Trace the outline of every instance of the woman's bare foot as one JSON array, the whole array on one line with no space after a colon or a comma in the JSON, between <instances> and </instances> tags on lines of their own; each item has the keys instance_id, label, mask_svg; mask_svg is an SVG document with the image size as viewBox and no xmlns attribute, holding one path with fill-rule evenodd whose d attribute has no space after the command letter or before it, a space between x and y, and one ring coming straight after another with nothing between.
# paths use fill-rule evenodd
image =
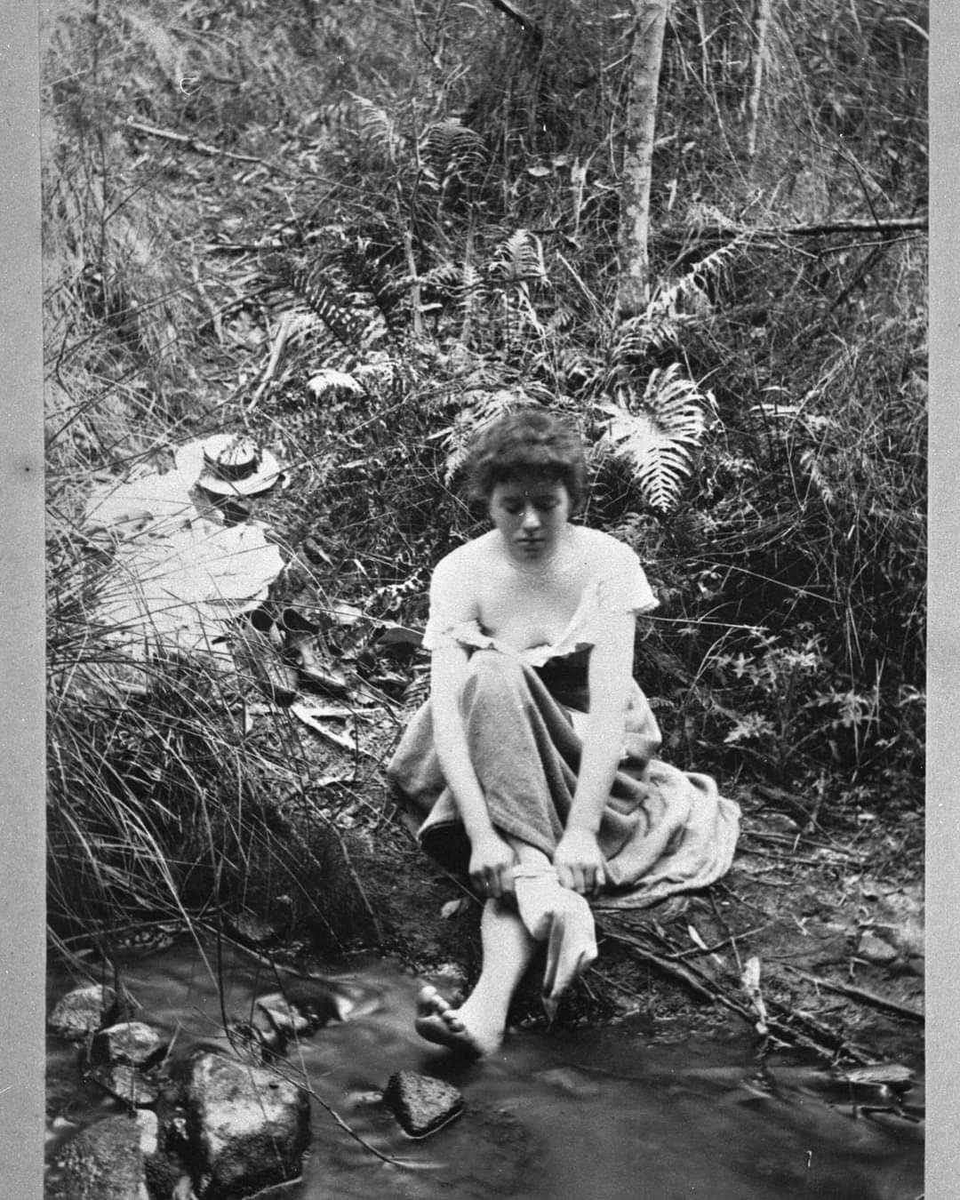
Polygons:
<instances>
[{"instance_id":1,"label":"woman's bare foot","mask_svg":"<svg viewBox=\"0 0 960 1200\"><path fill-rule=\"evenodd\" d=\"M419 992L415 1028L422 1038L463 1055L478 1057L495 1052L501 1044L503 1033L503 1026L485 1019L479 1014L471 1011L470 999L459 1009L454 1009L432 986L426 986Z\"/></svg>"}]
</instances>

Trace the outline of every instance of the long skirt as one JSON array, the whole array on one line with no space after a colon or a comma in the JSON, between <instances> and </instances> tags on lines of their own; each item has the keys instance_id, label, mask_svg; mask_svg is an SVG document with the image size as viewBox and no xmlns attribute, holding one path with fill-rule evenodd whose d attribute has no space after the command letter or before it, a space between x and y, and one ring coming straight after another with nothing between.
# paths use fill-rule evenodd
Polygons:
<instances>
[{"instance_id":1,"label":"long skirt","mask_svg":"<svg viewBox=\"0 0 960 1200\"><path fill-rule=\"evenodd\" d=\"M495 649L474 650L460 702L470 757L495 828L551 855L563 833L575 790L582 744L568 710L554 696L536 670ZM598 842L605 861L607 885L593 907L643 908L676 893L706 887L730 869L739 829L739 807L720 795L710 776L684 772L655 758L648 762L630 749L630 731L598 831ZM387 769L392 782L423 819L418 835L424 850L449 869L465 874L470 854L469 841L441 769L434 745L430 700L414 715Z\"/></svg>"}]
</instances>

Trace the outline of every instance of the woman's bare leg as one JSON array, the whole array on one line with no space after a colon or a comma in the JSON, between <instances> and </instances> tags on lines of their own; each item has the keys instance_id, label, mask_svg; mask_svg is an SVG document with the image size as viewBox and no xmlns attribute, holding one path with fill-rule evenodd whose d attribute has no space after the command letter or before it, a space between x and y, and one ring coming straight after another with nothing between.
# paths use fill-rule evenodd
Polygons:
<instances>
[{"instance_id":1,"label":"woman's bare leg","mask_svg":"<svg viewBox=\"0 0 960 1200\"><path fill-rule=\"evenodd\" d=\"M469 998L456 1010L432 987L424 987L420 992L415 1028L425 1039L467 1053L478 1055L488 1054L499 1048L504 1034L510 1001L536 949L537 942L527 930L516 909L514 901L512 897L505 900L487 900L481 918L482 967L480 976ZM507 836L520 867L550 867L550 858L540 850L518 839Z\"/></svg>"},{"instance_id":2,"label":"woman's bare leg","mask_svg":"<svg viewBox=\"0 0 960 1200\"><path fill-rule=\"evenodd\" d=\"M418 1002L417 1031L426 1039L466 1053L477 1055L489 1054L499 1048L503 1037L510 1000L532 957L536 944L527 932L516 911L508 901L490 899L485 904L481 919L481 936L483 963L481 974L469 998L457 1009L452 1008L432 987L422 988Z\"/></svg>"}]
</instances>

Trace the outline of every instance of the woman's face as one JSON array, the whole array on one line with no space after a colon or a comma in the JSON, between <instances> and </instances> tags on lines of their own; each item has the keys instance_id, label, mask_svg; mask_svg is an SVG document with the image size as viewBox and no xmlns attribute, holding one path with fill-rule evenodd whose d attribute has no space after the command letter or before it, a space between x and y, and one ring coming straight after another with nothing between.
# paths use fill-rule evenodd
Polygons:
<instances>
[{"instance_id":1,"label":"woman's face","mask_svg":"<svg viewBox=\"0 0 960 1200\"><path fill-rule=\"evenodd\" d=\"M547 560L555 549L567 523L571 509L570 496L564 484L558 481L533 478L504 482L496 485L490 495L488 504L490 517L503 538L509 552L516 561L523 563L534 563Z\"/></svg>"}]
</instances>

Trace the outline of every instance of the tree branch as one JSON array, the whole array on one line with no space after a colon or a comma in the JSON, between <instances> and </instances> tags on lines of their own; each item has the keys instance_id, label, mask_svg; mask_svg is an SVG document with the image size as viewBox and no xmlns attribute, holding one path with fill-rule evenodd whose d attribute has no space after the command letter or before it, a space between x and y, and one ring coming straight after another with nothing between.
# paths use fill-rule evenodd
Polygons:
<instances>
[{"instance_id":1,"label":"tree branch","mask_svg":"<svg viewBox=\"0 0 960 1200\"><path fill-rule=\"evenodd\" d=\"M702 240L750 235L766 237L823 236L840 233L878 233L883 234L905 230L927 230L929 219L925 216L893 218L886 220L852 219L793 225L773 226L748 226L732 222L720 222L704 225L698 232L698 240ZM660 233L689 239L690 231L664 230Z\"/></svg>"},{"instance_id":2,"label":"tree branch","mask_svg":"<svg viewBox=\"0 0 960 1200\"><path fill-rule=\"evenodd\" d=\"M543 33L538 24L522 10L518 8L508 0L488 0L492 6L519 25L524 32L536 43L538 47L542 45L544 40Z\"/></svg>"},{"instance_id":3,"label":"tree branch","mask_svg":"<svg viewBox=\"0 0 960 1200\"><path fill-rule=\"evenodd\" d=\"M924 1023L925 1018L923 1013L889 998L877 995L854 986L825 979L811 974L786 962L785 967L819 987L829 990L920 1023Z\"/></svg>"},{"instance_id":4,"label":"tree branch","mask_svg":"<svg viewBox=\"0 0 960 1200\"><path fill-rule=\"evenodd\" d=\"M125 123L126 127L151 136L177 143L192 151L211 157L220 157L236 161L257 164L272 172L286 175L291 174L286 168L273 164L257 156L239 154L225 150L188 135L147 125L128 118Z\"/></svg>"}]
</instances>

